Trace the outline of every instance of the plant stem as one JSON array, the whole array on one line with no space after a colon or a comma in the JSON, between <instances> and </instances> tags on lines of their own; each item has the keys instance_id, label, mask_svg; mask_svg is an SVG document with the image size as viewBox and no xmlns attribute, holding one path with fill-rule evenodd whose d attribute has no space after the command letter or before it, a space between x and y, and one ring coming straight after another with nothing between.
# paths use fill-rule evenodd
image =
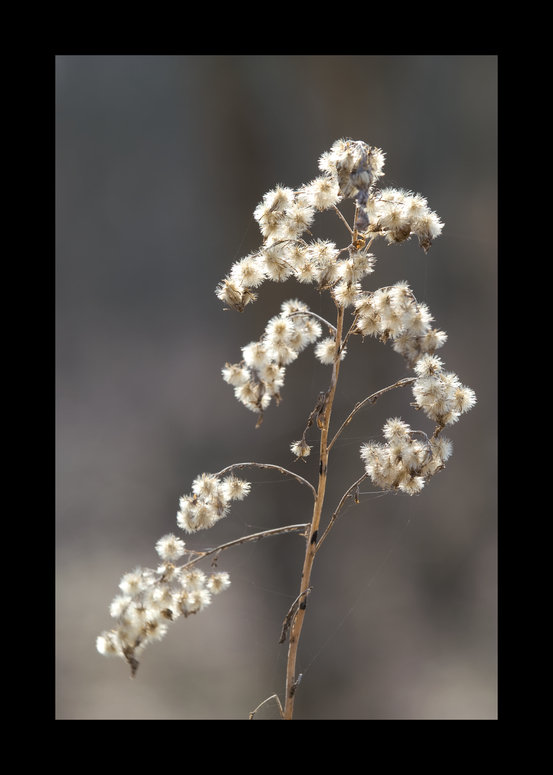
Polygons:
<instances>
[{"instance_id":1,"label":"plant stem","mask_svg":"<svg viewBox=\"0 0 553 775\"><path fill-rule=\"evenodd\" d=\"M333 371L331 382L327 392L324 406L318 419L318 424L321 431L320 448L319 481L311 524L307 534L307 543L299 596L300 603L294 616L290 631L286 680L286 692L284 712L284 719L290 721L293 717L295 693L299 680L295 676L296 660L300 637L306 609L306 599L310 585L311 574L316 551L318 534L325 494L328 472L328 441L330 420L339 372L344 312L344 307L338 307Z\"/></svg>"},{"instance_id":2,"label":"plant stem","mask_svg":"<svg viewBox=\"0 0 553 775\"><path fill-rule=\"evenodd\" d=\"M319 550L323 541L332 527L348 497L350 497L352 493L358 489L360 485L368 476L365 472L357 481L352 484L344 494L329 523L322 536L316 546L315 553ZM355 496L355 502L358 503L357 492Z\"/></svg>"},{"instance_id":3,"label":"plant stem","mask_svg":"<svg viewBox=\"0 0 553 775\"><path fill-rule=\"evenodd\" d=\"M226 467L217 473L215 476L220 477L237 468L242 469L245 467L255 467L263 469L276 470L283 474L289 475L301 483L309 487L312 491L315 498L316 498L316 491L312 484L296 473L288 470L279 465L253 462L245 462L243 463L236 463Z\"/></svg>"},{"instance_id":4,"label":"plant stem","mask_svg":"<svg viewBox=\"0 0 553 775\"><path fill-rule=\"evenodd\" d=\"M190 552L198 556L186 563L182 568L188 568L203 560L207 557L214 554L218 556L225 549L252 541L258 541L264 538L282 534L288 532L299 531L309 527L310 523L290 525L284 527L267 530L246 536L230 541L215 548L203 551L190 550Z\"/></svg>"},{"instance_id":5,"label":"plant stem","mask_svg":"<svg viewBox=\"0 0 553 775\"><path fill-rule=\"evenodd\" d=\"M379 397L390 390L412 384L417 380L416 376L411 378L405 378L398 381L392 385L374 393L356 405L350 414L342 424L329 445L328 452L344 429L351 421L357 412L364 408L368 404L374 404Z\"/></svg>"}]
</instances>

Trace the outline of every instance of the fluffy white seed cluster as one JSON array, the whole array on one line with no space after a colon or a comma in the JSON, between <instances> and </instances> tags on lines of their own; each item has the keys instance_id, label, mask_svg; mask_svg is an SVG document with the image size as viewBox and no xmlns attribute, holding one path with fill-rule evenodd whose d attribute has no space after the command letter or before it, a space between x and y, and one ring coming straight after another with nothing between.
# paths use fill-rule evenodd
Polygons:
<instances>
[{"instance_id":1,"label":"fluffy white seed cluster","mask_svg":"<svg viewBox=\"0 0 553 775\"><path fill-rule=\"evenodd\" d=\"M443 229L443 224L435 213L428 206L427 201L423 196L401 189L387 188L371 194L367 202L367 211L370 224L366 232L385 236L388 243L400 243L406 241L412 235L416 235L422 248L427 253L435 238L440 235Z\"/></svg>"},{"instance_id":2,"label":"fluffy white seed cluster","mask_svg":"<svg viewBox=\"0 0 553 775\"><path fill-rule=\"evenodd\" d=\"M360 141L341 139L319 158L319 167L323 175L297 190L280 185L266 194L253 213L265 241L261 249L234 263L229 274L216 290L217 295L231 307L240 311L257 296L253 291L266 279L281 282L293 276L299 283L313 283L321 290L329 289L337 306L355 308L357 333L379 337L384 342L391 339L393 348L405 358L409 367L413 367L424 354L432 354L446 342L447 334L431 327L432 317L426 305L418 303L406 282L370 293L362 290L361 280L374 271L375 256L367 251L376 236L383 235L390 242L401 242L415 233L426 251L443 226L422 197L399 189L378 190L375 185L383 173L385 153ZM297 313L309 313L308 307L294 299L284 304L280 315L270 320L262 339L243 348L243 362L225 365L222 378L233 386L237 400L259 415L259 423L272 398L279 402L286 366L294 360L302 349L321 335L320 325ZM317 211L328 209L347 197L356 203L352 243L340 251L332 241L320 239L304 240ZM336 352L335 339L331 336L316 344L315 355L322 363L332 365Z\"/></svg>"},{"instance_id":3,"label":"fluffy white seed cluster","mask_svg":"<svg viewBox=\"0 0 553 775\"><path fill-rule=\"evenodd\" d=\"M253 212L263 236L263 248L234 263L229 274L216 288L216 295L230 307L242 312L247 304L255 300L256 296L253 290L266 280L282 282L292 277L302 283L316 283L320 289L331 287L341 280L343 289L337 295L344 298L344 304L352 304L352 292L346 293L347 288L373 270L374 256L360 250L351 250L347 261L337 260L340 253L332 242L318 240L307 243L302 237L309 229L317 212L333 207L344 198L354 198L359 205L355 228L364 231L369 225L366 207L371 186L382 174L384 155L380 149L373 148L362 142L339 140L319 159L319 166L324 174L297 190L280 185L267 193Z\"/></svg>"},{"instance_id":4,"label":"fluffy white seed cluster","mask_svg":"<svg viewBox=\"0 0 553 775\"><path fill-rule=\"evenodd\" d=\"M366 200L366 194L363 202L363 195L359 196L359 192L367 192L383 174L385 155L380 149L372 147L361 141L353 141L346 139L340 139L334 143L330 151L323 154L319 161L319 168L337 182L341 196L345 198L355 198L359 204L364 204Z\"/></svg>"},{"instance_id":5,"label":"fluffy white seed cluster","mask_svg":"<svg viewBox=\"0 0 553 775\"><path fill-rule=\"evenodd\" d=\"M417 378L412 387L415 400L414 405L425 412L429 418L436 422L439 428L455 423L461 415L471 409L476 403L476 395L472 389L461 384L455 373L443 371L443 361L437 356L425 355L417 362L414 368Z\"/></svg>"},{"instance_id":6,"label":"fluffy white seed cluster","mask_svg":"<svg viewBox=\"0 0 553 775\"><path fill-rule=\"evenodd\" d=\"M354 286L364 275L373 271L374 256L367 252L369 243L365 238L383 235L389 243L403 242L415 234L426 253L444 226L421 195L394 188L378 189L374 186L383 173L385 153L360 141L341 139L319 158L319 167L324 174L297 190L280 185L267 193L254 211L254 216L259 225L264 241L262 248L234 263L229 274L216 289L217 296L232 308L242 312L245 306L256 299L254 291L266 279L282 282L293 276L301 283L317 283L320 289L339 284L334 293L336 301L344 306L353 305L356 293ZM337 261L340 252L333 243L318 240L307 243L302 237L310 228L317 212L333 207L345 198L353 198L357 206L354 229L360 238L355 247L351 246L348 261Z\"/></svg>"},{"instance_id":7,"label":"fluffy white seed cluster","mask_svg":"<svg viewBox=\"0 0 553 775\"><path fill-rule=\"evenodd\" d=\"M427 306L417 301L408 284L403 281L370 293L360 294L355 302L355 308L358 315L356 326L358 332L365 336L378 336L383 343L389 339L393 341L392 348L405 358L410 369L425 354L431 354L445 343L447 336L445 332L431 328L432 316Z\"/></svg>"},{"instance_id":8,"label":"fluffy white seed cluster","mask_svg":"<svg viewBox=\"0 0 553 775\"><path fill-rule=\"evenodd\" d=\"M428 439L424 432L411 430L410 426L399 418L394 418L387 421L383 429L384 443L369 442L361 446L361 457L365 464L365 469L374 485L384 490L395 489L411 495L420 492L427 480L443 468L452 451L452 445L450 441L442 437Z\"/></svg>"},{"instance_id":9,"label":"fluffy white seed cluster","mask_svg":"<svg viewBox=\"0 0 553 775\"><path fill-rule=\"evenodd\" d=\"M418 359L414 367L417 378L412 386L415 401L412 405L424 411L437 425L436 430L430 440L423 431L412 431L409 425L398 418L388 420L383 429L385 443L369 442L361 446L361 457L365 464L365 469L374 485L383 489L397 489L409 494L418 493L430 477L445 467L445 461L451 456L452 443L440 435L443 428L456 422L463 413L470 410L476 404L476 397L473 390L461 384L456 374L443 370L443 361L438 357L426 353Z\"/></svg>"},{"instance_id":10,"label":"fluffy white seed cluster","mask_svg":"<svg viewBox=\"0 0 553 775\"><path fill-rule=\"evenodd\" d=\"M210 604L212 596L228 588L230 584L228 573L222 572L208 575L190 564L179 567L175 564L185 553L185 543L172 533L160 538L155 547L162 561L156 570L139 568L123 576L119 585L121 591L112 602L109 612L117 621L113 629L103 632L96 640L97 651L106 656L117 656L127 660L133 677L139 665L138 657L149 643L163 638L167 632L169 622L200 612ZM231 475L224 478L204 473L192 482L192 495L181 497L176 521L187 533L210 527L227 514L230 501L243 499L250 492L250 483Z\"/></svg>"},{"instance_id":11,"label":"fluffy white seed cluster","mask_svg":"<svg viewBox=\"0 0 553 775\"><path fill-rule=\"evenodd\" d=\"M293 454L296 455L296 459L303 459L310 455L312 446L308 445L304 438L300 439L302 440L295 441L291 443L290 448Z\"/></svg>"},{"instance_id":12,"label":"fluffy white seed cluster","mask_svg":"<svg viewBox=\"0 0 553 775\"><path fill-rule=\"evenodd\" d=\"M193 481L191 494L181 497L179 503L179 510L177 514L177 525L190 534L202 529L208 529L221 519L228 515L231 500L242 500L250 491L250 483L231 475L223 479L211 474L203 473Z\"/></svg>"},{"instance_id":13,"label":"fluffy white seed cluster","mask_svg":"<svg viewBox=\"0 0 553 775\"><path fill-rule=\"evenodd\" d=\"M281 282L293 277L302 284L316 284L319 290L330 288L340 282L342 291L337 292L343 294L345 289L372 272L375 260L374 255L360 249L348 248L348 258L337 260L341 252L332 241L318 239L307 243L302 240L283 240L272 243L236 262L231 269L230 275L216 289L216 295L231 307L242 312L245 305L257 298L251 289L256 288L266 279ZM350 292L349 296L345 296L342 305L354 303Z\"/></svg>"},{"instance_id":14,"label":"fluffy white seed cluster","mask_svg":"<svg viewBox=\"0 0 553 775\"><path fill-rule=\"evenodd\" d=\"M182 616L186 617L204 610L210 603L213 595L228 588L230 581L228 574L223 572L208 576L200 570L193 567L178 567L174 564L185 552L185 542L170 533L161 538L155 547L162 561L156 570L139 567L123 576L119 585L121 591L111 603L110 612L116 623L112 629L101 634L96 641L97 650L103 655L123 658L130 665L133 678L139 665L139 657L148 644L162 639L167 632L169 624Z\"/></svg>"},{"instance_id":15,"label":"fluffy white seed cluster","mask_svg":"<svg viewBox=\"0 0 553 775\"><path fill-rule=\"evenodd\" d=\"M234 388L236 398L250 410L260 415L259 423L264 412L273 398L278 402L280 398L280 391L284 383L285 367L292 363L305 348L319 338L322 332L320 323L310 315L309 306L295 299L284 302L281 307L281 314L270 319L260 341L251 343L242 348L243 359L240 363L232 364L227 363L222 371L223 379Z\"/></svg>"}]
</instances>

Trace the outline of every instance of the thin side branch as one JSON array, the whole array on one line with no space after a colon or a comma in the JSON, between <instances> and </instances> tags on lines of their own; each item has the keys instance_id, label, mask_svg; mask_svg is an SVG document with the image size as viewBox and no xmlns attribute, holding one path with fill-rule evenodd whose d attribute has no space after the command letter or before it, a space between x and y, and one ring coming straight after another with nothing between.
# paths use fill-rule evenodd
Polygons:
<instances>
[{"instance_id":1,"label":"thin side branch","mask_svg":"<svg viewBox=\"0 0 553 775\"><path fill-rule=\"evenodd\" d=\"M343 430L351 421L357 412L364 408L368 404L374 404L380 396L389 391L396 388L412 384L416 381L417 377L413 377L400 380L392 385L374 393L361 402L357 403L355 407L339 429L328 446L329 451Z\"/></svg>"},{"instance_id":2,"label":"thin side branch","mask_svg":"<svg viewBox=\"0 0 553 775\"><path fill-rule=\"evenodd\" d=\"M328 327L329 331L332 335L336 336L336 328L328 321L321 316L315 313L310 310L305 311L301 310L303 311L298 311L291 314L287 317L304 316L309 316L315 318Z\"/></svg>"},{"instance_id":3,"label":"thin side branch","mask_svg":"<svg viewBox=\"0 0 553 775\"><path fill-rule=\"evenodd\" d=\"M249 720L253 720L256 713L264 704L268 702L272 699L276 699L277 704L278 704L281 717L284 718L284 712L280 701L277 695L273 694L257 706L257 708L249 714Z\"/></svg>"},{"instance_id":4,"label":"thin side branch","mask_svg":"<svg viewBox=\"0 0 553 775\"><path fill-rule=\"evenodd\" d=\"M338 215L350 233L350 235L353 235L353 231L349 225L347 221L343 215L340 211L336 206L337 205L332 205L334 210Z\"/></svg>"},{"instance_id":5,"label":"thin side branch","mask_svg":"<svg viewBox=\"0 0 553 775\"><path fill-rule=\"evenodd\" d=\"M349 338L354 332L355 334L357 322L360 316L360 312L357 312L354 317L353 321L347 333L344 338L343 342L341 346L341 353L345 348Z\"/></svg>"},{"instance_id":6,"label":"thin side branch","mask_svg":"<svg viewBox=\"0 0 553 775\"><path fill-rule=\"evenodd\" d=\"M365 472L360 478L349 487L342 497L325 531L316 546L315 552L317 552L332 527L348 497L350 497L353 491L357 491L354 497L355 502L358 503L358 489L361 483L369 476Z\"/></svg>"},{"instance_id":7,"label":"thin side branch","mask_svg":"<svg viewBox=\"0 0 553 775\"><path fill-rule=\"evenodd\" d=\"M279 644L284 643L289 629L292 623L294 617L297 611L300 606L300 601L303 596L307 597L311 591L313 587L310 587L299 595L298 596L290 608L288 613L285 618L279 641ZM303 606L305 609L305 602Z\"/></svg>"},{"instance_id":8,"label":"thin side branch","mask_svg":"<svg viewBox=\"0 0 553 775\"><path fill-rule=\"evenodd\" d=\"M317 494L315 489L311 483L296 473L288 470L280 466L272 464L262 464L254 462L246 462L244 463L239 463L233 464L223 469L213 476L219 477L222 476L236 468L253 467L276 470L283 474L289 475L301 483L308 486L311 490L316 501Z\"/></svg>"},{"instance_id":9,"label":"thin side branch","mask_svg":"<svg viewBox=\"0 0 553 775\"><path fill-rule=\"evenodd\" d=\"M198 556L181 567L186 568L190 567L209 556L214 554L218 554L224 550L234 546L240 545L252 541L258 541L264 538L284 533L308 529L311 523L301 523L303 524L289 525L284 527L263 531L228 542L215 548L204 551L193 551Z\"/></svg>"}]
</instances>

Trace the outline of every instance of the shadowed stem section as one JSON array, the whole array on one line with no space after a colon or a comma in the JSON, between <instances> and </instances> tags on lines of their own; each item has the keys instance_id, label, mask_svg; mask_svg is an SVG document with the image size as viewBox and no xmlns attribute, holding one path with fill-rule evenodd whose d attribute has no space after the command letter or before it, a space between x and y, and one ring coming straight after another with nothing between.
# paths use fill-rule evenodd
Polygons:
<instances>
[{"instance_id":1,"label":"shadowed stem section","mask_svg":"<svg viewBox=\"0 0 553 775\"><path fill-rule=\"evenodd\" d=\"M311 574L316 551L318 533L324 500L328 473L328 443L329 429L332 407L339 373L344 313L344 307L338 307L333 370L331 382L325 398L324 406L320 413L317 423L321 431L320 448L319 480L311 525L307 532L307 544L300 589L298 599L301 601L294 615L290 630L286 680L286 693L284 711L284 720L291 720L293 716L295 693L299 680L295 676L297 654L300 637L307 604L306 600L310 586Z\"/></svg>"}]
</instances>

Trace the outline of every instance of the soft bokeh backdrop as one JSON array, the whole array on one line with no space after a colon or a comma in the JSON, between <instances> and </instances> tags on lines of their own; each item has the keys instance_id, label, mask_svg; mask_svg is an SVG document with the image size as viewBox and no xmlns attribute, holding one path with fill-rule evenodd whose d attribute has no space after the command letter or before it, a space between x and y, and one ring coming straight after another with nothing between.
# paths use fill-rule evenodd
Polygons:
<instances>
[{"instance_id":1,"label":"soft bokeh backdrop","mask_svg":"<svg viewBox=\"0 0 553 775\"><path fill-rule=\"evenodd\" d=\"M259 336L284 299L298 296L323 315L333 311L310 285L264 283L259 301L241 314L224 310L213 290L235 261L261 244L252 209L275 183L296 187L318 175L317 158L341 136L365 141L386 151L385 183L423 193L446 227L426 257L415 240L391 247L376 241L377 271L363 285L372 288L406 279L450 338L439 355L478 396L478 405L445 433L455 444L449 465L416 497L366 494L338 522L317 559L298 663L303 676L296 703L297 719L496 719L496 489L497 57L490 56L60 56L56 58L57 390L57 717L61 719L244 719L266 696L284 689L285 647L277 645L282 621L299 588L304 540L293 534L230 550L220 557L218 569L230 571L232 586L203 613L172 625L165 641L147 648L135 682L122 660L106 660L95 651L95 636L111 625L108 608L122 574L138 565L156 567L156 539L175 528L178 500L197 474L248 459L294 466L288 444L299 437L320 390L326 390L330 374L307 350L289 369L280 407L271 406L259 430L254 415L238 404L220 374L223 363L239 361L241 347ZM252 492L211 532L185 538L191 547L202 548L266 528L309 520L311 503L307 488L273 473L251 472ZM353 422L332 455L326 519L344 491L362 472L359 448L393 415L431 432L429 421L410 407L410 391L389 392ZM410 373L389 346L356 337L344 362L334 417L340 423L358 400ZM315 225L316 235L346 244L344 227L326 212ZM316 482L316 460L295 464L301 474ZM260 720L278 717L273 702L259 713Z\"/></svg>"}]
</instances>

